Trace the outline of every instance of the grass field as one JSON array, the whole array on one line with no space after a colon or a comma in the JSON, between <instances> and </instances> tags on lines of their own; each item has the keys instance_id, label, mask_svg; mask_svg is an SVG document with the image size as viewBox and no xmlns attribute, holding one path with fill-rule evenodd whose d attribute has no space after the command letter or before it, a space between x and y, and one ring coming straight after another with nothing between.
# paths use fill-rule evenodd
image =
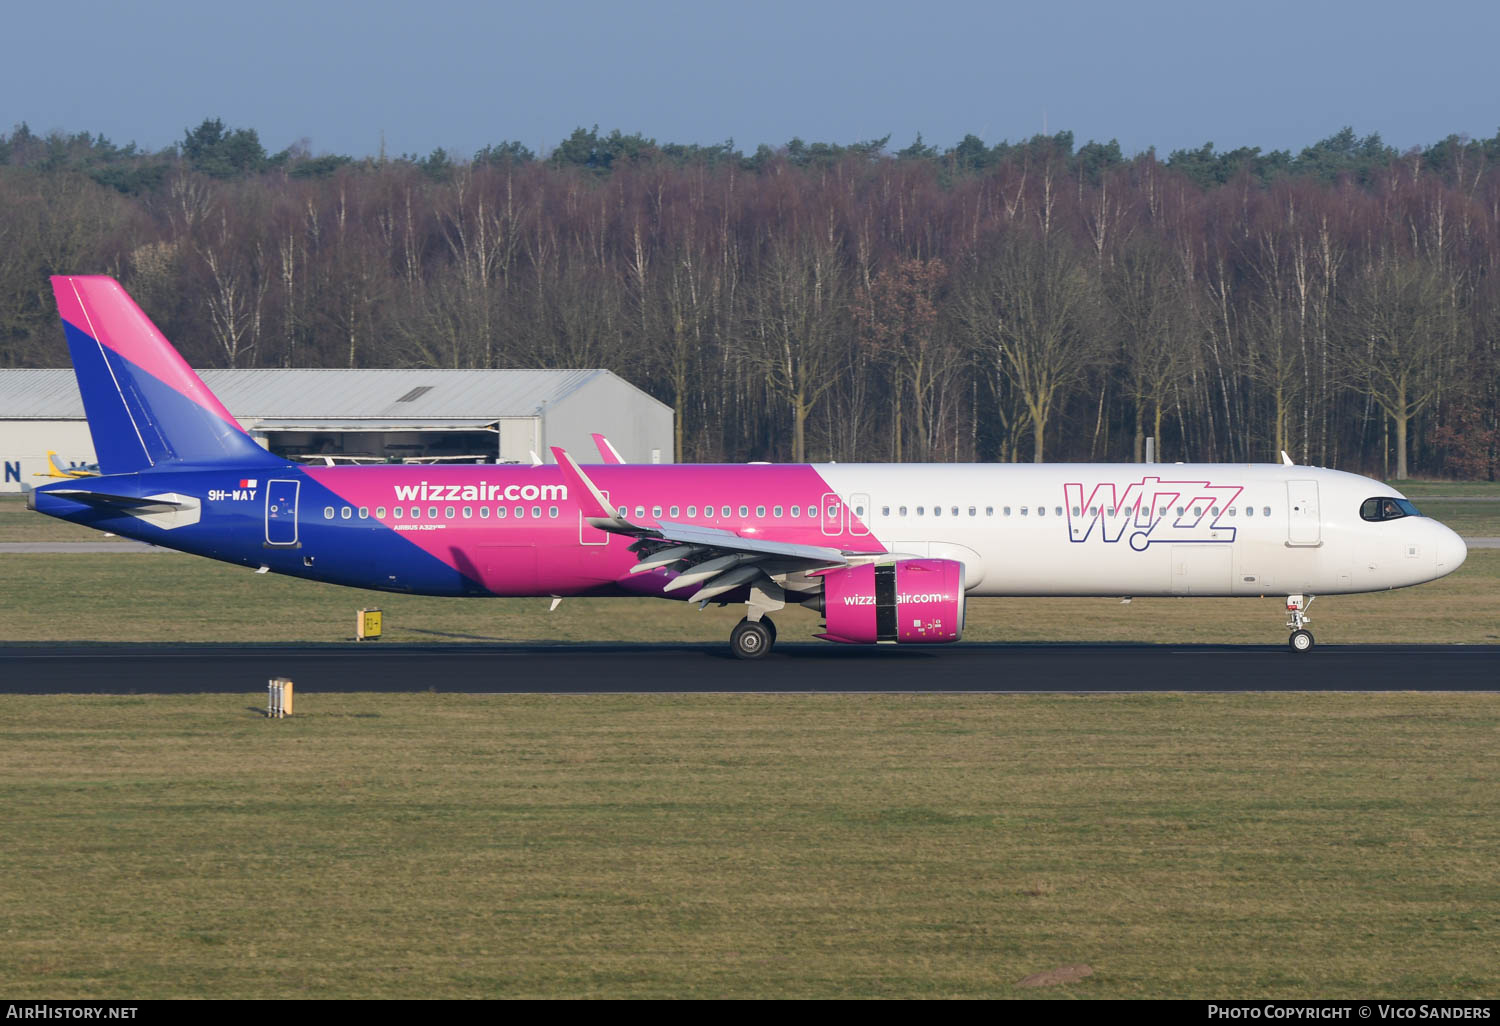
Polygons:
<instances>
[{"instance_id":1,"label":"grass field","mask_svg":"<svg viewBox=\"0 0 1500 1026\"><path fill-rule=\"evenodd\" d=\"M916 696L304 696L293 720L262 720L263 697L5 698L0 774L7 805L0 885L0 991L12 996L213 997L686 996L1494 997L1500 908L1499 695L1014 697ZM1094 974L1050 991L1020 989L1023 977L1080 962Z\"/></svg>"},{"instance_id":2,"label":"grass field","mask_svg":"<svg viewBox=\"0 0 1500 1026\"><path fill-rule=\"evenodd\" d=\"M1494 997L1496 933L1500 926L1500 695L966 696L587 696L323 695L301 692L293 720L263 720L264 696L1 696L0 992L17 997L865 997ZM348 639L358 606L381 605L391 640L639 639L723 642L740 613L650 600L569 600L549 614L546 600L442 600L352 592L166 553L133 555L1 555L0 640L317 641ZM975 600L965 639L1283 643L1280 602L1268 600ZM1322 643L1500 641L1500 550L1475 550L1458 574L1412 590L1318 600L1312 623ZM0 505L0 540L98 540L86 531ZM1082 963L1092 974L1053 988L1022 988L1026 976ZM817 618L797 609L777 615L785 641L812 633ZM1481 502L1480 526L1494 535L1500 503Z\"/></svg>"},{"instance_id":3,"label":"grass field","mask_svg":"<svg viewBox=\"0 0 1500 1026\"><path fill-rule=\"evenodd\" d=\"M27 584L0 593L0 640L40 642L81 641L200 642L338 642L353 638L356 609L373 604L384 611L386 639L396 641L638 640L724 643L744 610L737 606L698 611L681 603L654 599L567 599L552 613L547 599L446 599L372 593L271 575L186 556L165 553L121 555L4 555L0 561L9 579ZM1116 599L970 599L964 641L1127 641L1131 642L1285 644L1284 612L1278 595L1260 599L1136 599L1127 606ZM1439 643L1494 644L1500 641L1500 550L1475 550L1456 574L1415 588L1375 594L1319 597L1311 607L1312 627L1321 643ZM782 641L805 640L818 631L819 618L797 606L775 614Z\"/></svg>"}]
</instances>

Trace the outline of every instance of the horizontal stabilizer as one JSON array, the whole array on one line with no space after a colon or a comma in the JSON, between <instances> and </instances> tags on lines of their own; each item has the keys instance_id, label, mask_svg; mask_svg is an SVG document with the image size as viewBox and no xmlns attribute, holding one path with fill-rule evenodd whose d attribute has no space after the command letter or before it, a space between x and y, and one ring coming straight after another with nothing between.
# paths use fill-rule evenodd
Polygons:
<instances>
[{"instance_id":1,"label":"horizontal stabilizer","mask_svg":"<svg viewBox=\"0 0 1500 1026\"><path fill-rule=\"evenodd\" d=\"M163 512L189 507L191 502L165 500L160 498L127 496L77 489L46 489L44 494L69 500L87 505L112 507L138 512Z\"/></svg>"}]
</instances>

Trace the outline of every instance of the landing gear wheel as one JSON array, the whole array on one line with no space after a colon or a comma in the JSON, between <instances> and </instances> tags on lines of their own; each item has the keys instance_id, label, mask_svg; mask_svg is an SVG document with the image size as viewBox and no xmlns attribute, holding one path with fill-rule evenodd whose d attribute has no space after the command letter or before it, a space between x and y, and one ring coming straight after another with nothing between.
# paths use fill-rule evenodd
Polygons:
<instances>
[{"instance_id":1,"label":"landing gear wheel","mask_svg":"<svg viewBox=\"0 0 1500 1026\"><path fill-rule=\"evenodd\" d=\"M1295 631L1290 635L1288 643L1290 649L1294 652L1306 652L1314 646L1314 638L1311 632L1305 629L1300 629Z\"/></svg>"},{"instance_id":2,"label":"landing gear wheel","mask_svg":"<svg viewBox=\"0 0 1500 1026\"><path fill-rule=\"evenodd\" d=\"M763 624L769 629L771 641L773 647L778 637L777 629L774 623L769 617L763 616L760 621Z\"/></svg>"},{"instance_id":3,"label":"landing gear wheel","mask_svg":"<svg viewBox=\"0 0 1500 1026\"><path fill-rule=\"evenodd\" d=\"M754 622L743 618L731 633L731 647L735 657L743 659L756 659L764 657L771 649L774 643L774 630L764 619Z\"/></svg>"}]
</instances>

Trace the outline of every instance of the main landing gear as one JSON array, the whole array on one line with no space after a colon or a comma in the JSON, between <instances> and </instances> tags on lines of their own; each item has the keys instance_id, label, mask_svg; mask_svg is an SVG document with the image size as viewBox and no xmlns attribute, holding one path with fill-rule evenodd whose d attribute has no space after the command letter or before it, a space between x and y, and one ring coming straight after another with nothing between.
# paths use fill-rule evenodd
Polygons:
<instances>
[{"instance_id":1,"label":"main landing gear","mask_svg":"<svg viewBox=\"0 0 1500 1026\"><path fill-rule=\"evenodd\" d=\"M1290 650L1299 653L1309 651L1314 645L1314 636L1304 627L1310 618L1306 616L1305 611L1310 605L1315 596L1289 595L1286 601L1286 607L1288 616L1287 625L1290 632L1288 643Z\"/></svg>"},{"instance_id":2,"label":"main landing gear","mask_svg":"<svg viewBox=\"0 0 1500 1026\"><path fill-rule=\"evenodd\" d=\"M776 638L776 627L769 617L762 616L759 620L742 619L731 632L731 647L735 657L743 659L756 659L764 657L773 648Z\"/></svg>"}]
</instances>

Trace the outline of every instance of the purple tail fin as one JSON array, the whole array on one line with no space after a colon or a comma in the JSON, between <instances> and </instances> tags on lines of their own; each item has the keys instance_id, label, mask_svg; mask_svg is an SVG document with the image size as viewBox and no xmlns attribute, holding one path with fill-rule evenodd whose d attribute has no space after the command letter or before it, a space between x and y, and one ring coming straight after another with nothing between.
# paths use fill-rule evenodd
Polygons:
<instances>
[{"instance_id":1,"label":"purple tail fin","mask_svg":"<svg viewBox=\"0 0 1500 1026\"><path fill-rule=\"evenodd\" d=\"M281 463L249 436L118 283L105 276L55 276L51 279L101 470L107 474L130 473L169 463L211 464L215 463L252 464Z\"/></svg>"}]
</instances>

